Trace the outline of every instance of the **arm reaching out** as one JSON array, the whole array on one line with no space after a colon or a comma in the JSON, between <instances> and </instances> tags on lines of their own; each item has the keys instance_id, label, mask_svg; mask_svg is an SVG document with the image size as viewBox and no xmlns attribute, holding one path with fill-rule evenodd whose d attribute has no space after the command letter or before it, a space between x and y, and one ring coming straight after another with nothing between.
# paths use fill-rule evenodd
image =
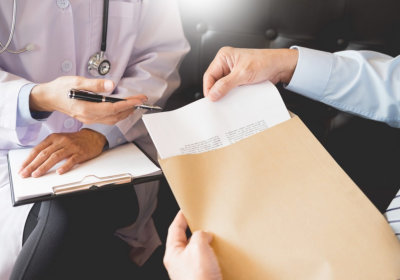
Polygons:
<instances>
[{"instance_id":1,"label":"arm reaching out","mask_svg":"<svg viewBox=\"0 0 400 280\"><path fill-rule=\"evenodd\" d=\"M299 52L295 49L242 49L227 47L223 47L217 54L205 73L203 79L203 83L204 95L214 101L219 100L232 89L240 85L257 83L269 80L275 84L279 82L289 83L296 67Z\"/></svg>"}]
</instances>

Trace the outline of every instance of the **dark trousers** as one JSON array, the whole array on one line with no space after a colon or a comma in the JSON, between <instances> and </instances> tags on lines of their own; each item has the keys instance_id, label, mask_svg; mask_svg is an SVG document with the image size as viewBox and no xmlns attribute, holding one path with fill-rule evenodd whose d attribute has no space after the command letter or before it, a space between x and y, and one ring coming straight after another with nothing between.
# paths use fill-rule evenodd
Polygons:
<instances>
[{"instance_id":1,"label":"dark trousers","mask_svg":"<svg viewBox=\"0 0 400 280\"><path fill-rule=\"evenodd\" d=\"M114 235L114 231L118 228L132 224L136 220L138 213L138 204L136 194L132 185L127 185L113 190L99 191L56 199L35 204L30 213L24 228L23 247L14 267L10 280L19 279L131 279L130 275L134 274L135 266L129 259L129 246Z\"/></svg>"}]
</instances>

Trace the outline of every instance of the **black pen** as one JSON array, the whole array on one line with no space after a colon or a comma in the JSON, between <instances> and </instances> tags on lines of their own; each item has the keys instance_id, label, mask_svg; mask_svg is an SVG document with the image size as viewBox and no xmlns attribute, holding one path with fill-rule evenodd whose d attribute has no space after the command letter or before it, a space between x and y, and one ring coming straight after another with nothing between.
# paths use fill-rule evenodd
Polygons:
<instances>
[{"instance_id":1,"label":"black pen","mask_svg":"<svg viewBox=\"0 0 400 280\"><path fill-rule=\"evenodd\" d=\"M117 98L108 96L105 96L88 91L82 90L71 89L69 93L69 98L74 99L92 102L109 102L113 103L126 100L126 99ZM154 110L160 111L162 108L158 106L150 105L146 104L143 104L139 105L135 105L135 108L141 109Z\"/></svg>"}]
</instances>

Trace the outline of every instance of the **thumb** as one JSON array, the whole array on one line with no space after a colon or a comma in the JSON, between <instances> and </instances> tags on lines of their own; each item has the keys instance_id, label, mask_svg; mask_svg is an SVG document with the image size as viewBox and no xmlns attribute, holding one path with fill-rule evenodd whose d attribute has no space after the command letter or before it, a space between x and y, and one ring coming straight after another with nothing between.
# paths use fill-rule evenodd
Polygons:
<instances>
[{"instance_id":1,"label":"thumb","mask_svg":"<svg viewBox=\"0 0 400 280\"><path fill-rule=\"evenodd\" d=\"M204 231L200 230L193 233L191 237L191 244L196 243L203 246L210 244L213 239L213 235L211 233Z\"/></svg>"},{"instance_id":2,"label":"thumb","mask_svg":"<svg viewBox=\"0 0 400 280\"><path fill-rule=\"evenodd\" d=\"M239 79L237 79L237 74L236 76L235 72L231 72L231 73L224 77L218 80L212 87L209 91L207 97L209 97L212 101L216 101L220 99L224 96L232 89L239 85L240 83Z\"/></svg>"}]
</instances>

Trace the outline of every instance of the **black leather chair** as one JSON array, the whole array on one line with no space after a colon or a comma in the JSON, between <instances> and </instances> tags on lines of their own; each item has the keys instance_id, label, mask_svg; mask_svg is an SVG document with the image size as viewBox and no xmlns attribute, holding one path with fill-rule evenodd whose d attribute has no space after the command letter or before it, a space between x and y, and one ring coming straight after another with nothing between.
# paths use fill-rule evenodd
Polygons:
<instances>
[{"instance_id":1,"label":"black leather chair","mask_svg":"<svg viewBox=\"0 0 400 280\"><path fill-rule=\"evenodd\" d=\"M400 10L400 2L396 0L235 0L197 0L193 1L179 0L185 32L192 49L183 62L181 69L182 85L169 101L166 109L174 109L202 97L202 75L219 49L224 46L231 46L245 48L285 48L296 45L332 52L349 49L364 50L373 50L395 56L400 54L400 18L398 14ZM400 130L382 124L343 113L323 104L305 98L287 91L278 85L288 108L299 116L349 175L379 209L384 211L400 185L400 174L397 170L397 162L400 157Z\"/></svg>"}]
</instances>

